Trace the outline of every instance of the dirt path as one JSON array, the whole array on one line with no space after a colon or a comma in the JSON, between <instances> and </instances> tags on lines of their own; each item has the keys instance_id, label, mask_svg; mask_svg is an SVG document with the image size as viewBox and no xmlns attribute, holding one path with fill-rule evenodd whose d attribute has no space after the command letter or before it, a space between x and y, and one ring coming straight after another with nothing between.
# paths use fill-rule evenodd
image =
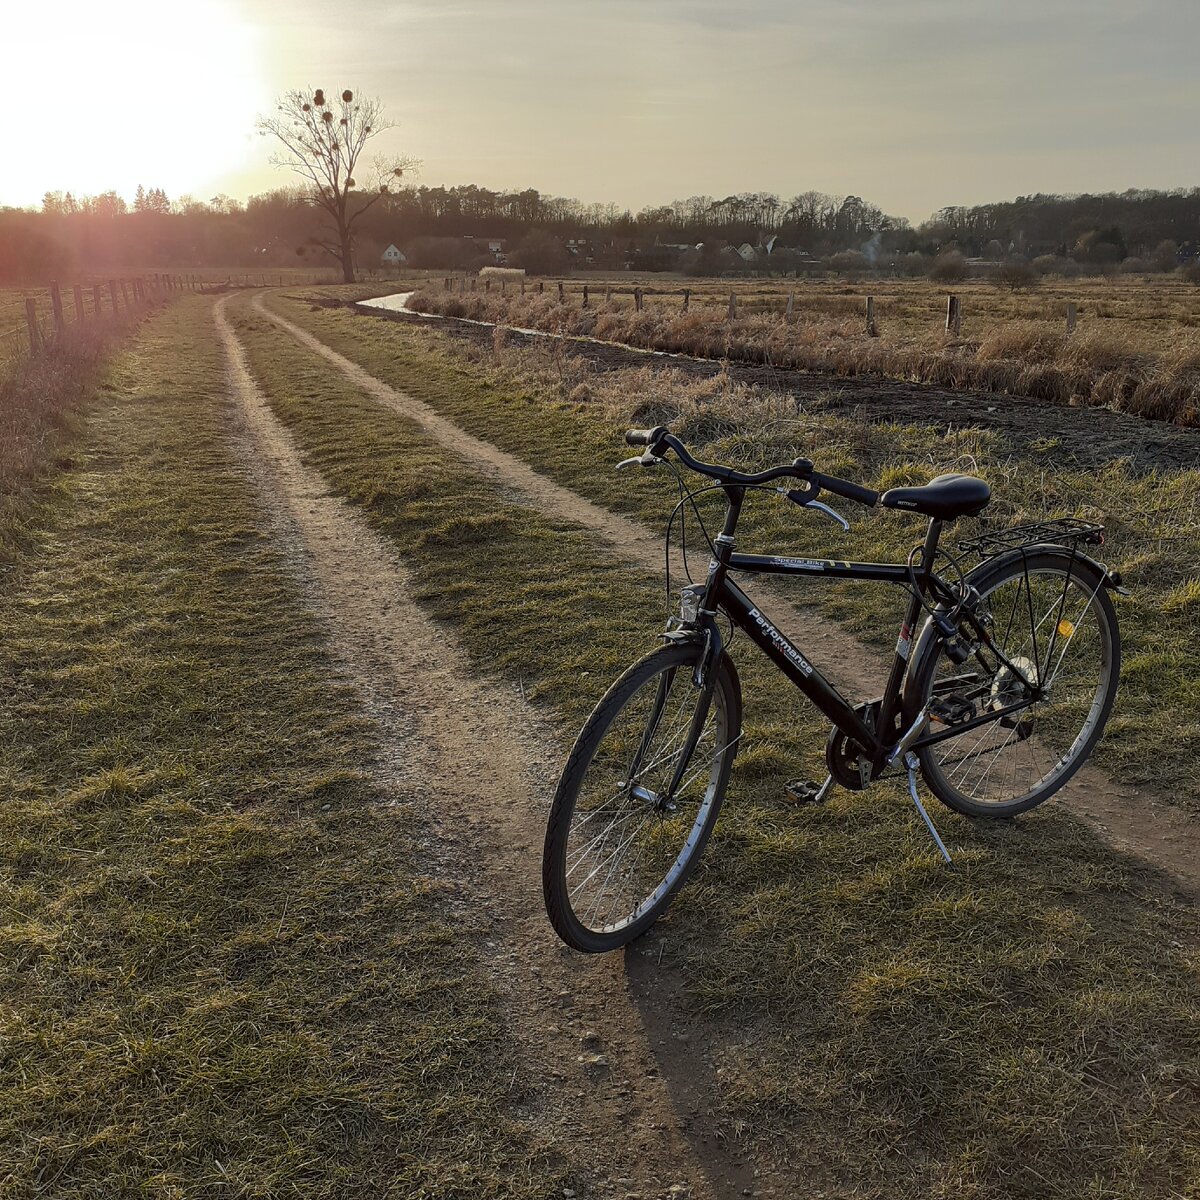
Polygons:
<instances>
[{"instance_id":1,"label":"dirt path","mask_svg":"<svg viewBox=\"0 0 1200 1200\"><path fill-rule=\"evenodd\" d=\"M484 963L502 994L506 1018L519 1046L527 1092L514 1091L514 1108L561 1157L579 1199L739 1196L765 1181L680 1106L679 1097L712 1095L717 1085L705 1055L664 1034L676 1005L670 982L631 978L627 961L619 955L583 959L558 944L543 913L539 868L546 807L562 749L513 692L477 678L460 649L411 602L412 582L379 536L308 467L254 384L241 346L224 315L224 299L214 313L242 422L235 433L283 545L315 607L328 624L337 653L384 736L383 786L397 795L419 796L433 828L433 870L454 890L453 913L464 928L475 931ZM639 1008L649 987L663 1022L645 1022Z\"/></svg>"},{"instance_id":2,"label":"dirt path","mask_svg":"<svg viewBox=\"0 0 1200 1200\"><path fill-rule=\"evenodd\" d=\"M505 486L516 489L531 505L576 522L603 537L629 564L642 572L661 560L661 539L633 520L617 515L538 473L527 464L467 432L423 402L391 387L290 321L263 306L261 294L253 299L256 310L343 372L349 380L380 403L417 423L432 437L470 461L472 465ZM1095 826L1112 846L1133 854L1172 875L1189 893L1200 894L1200 863L1192 850L1197 824L1187 813L1143 790L1120 785L1099 768L1086 765L1055 800ZM876 694L887 668L878 655L834 623L793 607L777 589L768 589L779 627L800 645L822 645L827 660L838 665L830 672L836 684L849 695L864 696Z\"/></svg>"}]
</instances>

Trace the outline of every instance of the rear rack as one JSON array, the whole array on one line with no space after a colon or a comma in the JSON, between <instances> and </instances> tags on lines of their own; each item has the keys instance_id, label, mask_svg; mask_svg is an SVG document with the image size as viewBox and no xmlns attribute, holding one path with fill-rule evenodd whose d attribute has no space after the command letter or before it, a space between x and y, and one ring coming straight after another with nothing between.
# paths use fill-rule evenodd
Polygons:
<instances>
[{"instance_id":1,"label":"rear rack","mask_svg":"<svg viewBox=\"0 0 1200 1200\"><path fill-rule=\"evenodd\" d=\"M987 557L1006 551L1039 544L1069 544L1077 541L1093 545L1103 544L1104 526L1073 518L1061 518L1024 524L1005 529L985 533L958 543L960 551Z\"/></svg>"}]
</instances>

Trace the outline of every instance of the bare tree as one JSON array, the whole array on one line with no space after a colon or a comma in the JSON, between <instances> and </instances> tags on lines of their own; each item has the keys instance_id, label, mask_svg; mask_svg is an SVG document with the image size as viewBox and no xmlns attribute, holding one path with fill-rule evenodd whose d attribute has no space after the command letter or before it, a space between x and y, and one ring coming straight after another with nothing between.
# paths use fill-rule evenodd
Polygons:
<instances>
[{"instance_id":1,"label":"bare tree","mask_svg":"<svg viewBox=\"0 0 1200 1200\"><path fill-rule=\"evenodd\" d=\"M371 188L361 188L354 176L367 142L394 125L386 120L380 100L373 98L356 100L351 90L342 91L339 101L328 101L322 88L312 92L290 91L278 101L276 117L261 117L256 125L261 135L274 137L284 149L272 157L273 164L291 169L307 181L310 201L326 213L333 224L332 240L312 239L341 262L344 282L355 283L353 248L355 227L364 213L374 206L403 175L417 166L417 160L405 157L375 158Z\"/></svg>"}]
</instances>

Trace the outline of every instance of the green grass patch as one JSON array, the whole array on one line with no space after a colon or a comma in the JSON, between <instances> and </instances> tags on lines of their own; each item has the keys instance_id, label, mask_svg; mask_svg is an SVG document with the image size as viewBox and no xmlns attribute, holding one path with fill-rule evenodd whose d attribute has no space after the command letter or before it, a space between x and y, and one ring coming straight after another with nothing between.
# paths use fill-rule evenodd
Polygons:
<instances>
[{"instance_id":1,"label":"green grass patch","mask_svg":"<svg viewBox=\"0 0 1200 1200\"><path fill-rule=\"evenodd\" d=\"M445 911L452 885L421 872L420 815L405 796L380 797L369 770L377 746L270 536L252 488L225 435L232 417L208 304L190 297L154 319L113 370L32 551L9 573L2 601L0 739L0 1192L6 1197L545 1196L549 1182L529 1130L505 1116L526 1087L473 948Z\"/></svg>"},{"instance_id":2,"label":"green grass patch","mask_svg":"<svg viewBox=\"0 0 1200 1200\"><path fill-rule=\"evenodd\" d=\"M1017 823L991 824L938 814L959 869L943 871L903 795L894 786L838 796L820 809L793 809L782 799L782 778L814 770L824 730L760 659L735 647L747 697L746 740L706 862L646 947L683 975L686 997L679 1020L712 1020L705 1044L719 1073L710 1126L720 1135L745 1139L748 1155L774 1157L826 1195L942 1197L1165 1196L1187 1192L1198 1170L1196 914L1159 876L1108 848L1080 823L1053 806ZM657 585L622 568L586 533L516 503L397 415L364 397L332 367L239 302L231 312L264 392L311 462L392 541L421 582L420 601L458 632L479 670L514 679L569 733L621 666L646 645L663 612ZM414 390L476 431L524 452L548 470L557 443L556 476L602 498L612 424L491 388L405 333L386 343ZM643 479L611 498L627 511L659 513L662 500ZM378 325L333 315L343 348L378 332Z\"/></svg>"}]
</instances>

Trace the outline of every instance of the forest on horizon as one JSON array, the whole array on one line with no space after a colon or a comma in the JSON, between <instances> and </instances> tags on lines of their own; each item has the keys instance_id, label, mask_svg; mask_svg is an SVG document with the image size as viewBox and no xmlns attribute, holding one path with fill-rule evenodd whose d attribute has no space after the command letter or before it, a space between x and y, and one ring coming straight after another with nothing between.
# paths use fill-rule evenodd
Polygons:
<instances>
[{"instance_id":1,"label":"forest on horizon","mask_svg":"<svg viewBox=\"0 0 1200 1200\"><path fill-rule=\"evenodd\" d=\"M589 265L597 269L682 270L697 274L729 273L720 250L750 244L772 274L841 255L855 257L854 266L897 270L904 259L927 259L954 250L968 257L1028 260L1045 256L1103 268L1123 264L1163 271L1195 260L1200 239L1200 188L1077 195L1032 195L994 204L944 207L916 227L861 198L808 191L785 200L771 193L749 192L718 199L701 195L638 211L540 194L536 189L507 192L466 185L451 187L410 186L385 195L363 214L357 233L357 259L371 265L389 243L401 247L413 267L465 269L479 265L479 251L469 239L502 239L518 264L523 252L531 269L568 269L573 265L568 245L587 244ZM79 199L68 193L47 193L40 210L0 207L0 281L30 283L92 270L141 266L270 268L333 265L319 245L323 217L299 188L282 188L239 201L221 195L208 201L168 197L160 188L140 189L132 205L114 191Z\"/></svg>"}]
</instances>

